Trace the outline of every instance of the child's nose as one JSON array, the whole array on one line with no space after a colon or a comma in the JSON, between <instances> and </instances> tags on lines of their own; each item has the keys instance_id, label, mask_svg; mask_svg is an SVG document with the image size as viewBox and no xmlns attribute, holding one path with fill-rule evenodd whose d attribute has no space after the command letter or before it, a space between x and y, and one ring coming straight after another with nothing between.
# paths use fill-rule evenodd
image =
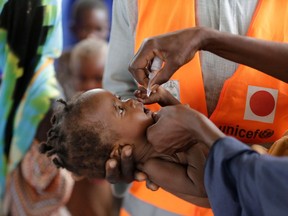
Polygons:
<instances>
[{"instance_id":1,"label":"child's nose","mask_svg":"<svg viewBox=\"0 0 288 216\"><path fill-rule=\"evenodd\" d=\"M135 108L136 106L137 101L133 99L128 99L124 102L130 107L131 107Z\"/></svg>"}]
</instances>

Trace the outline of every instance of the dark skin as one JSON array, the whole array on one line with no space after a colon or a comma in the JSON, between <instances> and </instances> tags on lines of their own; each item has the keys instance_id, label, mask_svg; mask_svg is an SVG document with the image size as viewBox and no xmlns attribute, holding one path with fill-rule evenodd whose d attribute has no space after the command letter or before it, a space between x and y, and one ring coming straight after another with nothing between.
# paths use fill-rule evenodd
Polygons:
<instances>
[{"instance_id":1,"label":"dark skin","mask_svg":"<svg viewBox=\"0 0 288 216\"><path fill-rule=\"evenodd\" d=\"M76 180L74 188L67 206L69 210L74 216L81 215L111 215L112 213L111 209L113 208L113 196L111 190L110 184L106 181L99 180L98 184L86 179L80 178L74 175L74 179ZM82 59L78 60L80 63L78 67L73 67L72 72L72 79L75 85L75 89L78 91L86 91L95 88L102 88L102 77L104 69L104 59L100 56L91 55L91 56L82 57Z\"/></svg>"},{"instance_id":2,"label":"dark skin","mask_svg":"<svg viewBox=\"0 0 288 216\"><path fill-rule=\"evenodd\" d=\"M163 143L168 141L175 147L169 148L169 151L162 151L168 155L172 155L178 152L187 152L187 158L193 158L191 163L193 168L187 170L182 168L184 167L173 163L169 163L158 159L152 159L137 166L137 169L145 172L136 172L136 175L131 177L132 181L134 176L139 181L147 179L147 187L153 190L157 190L159 184L164 189L192 203L202 206L208 207L207 201L204 197L202 198L195 192L202 191L198 189L203 187L203 169L198 169L198 167L204 167L208 150L207 146L203 143L209 142L223 136L222 132L217 129L218 131L214 133L212 129L210 136L206 134L207 129L205 126L206 117L198 112L190 109L188 106L183 105L166 90L156 85L152 89L152 93L150 97L147 97L146 90L147 89L141 88L134 93L138 100L147 104L153 103L157 102L162 105L173 104L178 106L170 106L162 108L157 115L154 115L154 120L156 123L148 128L147 135L149 132L150 128L157 127L159 122L160 125L167 124L168 127L164 129L157 130L160 134L161 138L167 136ZM130 179L125 179L125 176L117 166L117 163L123 164L122 158L128 159L124 156L127 152L132 154L132 146L125 145L122 150L122 154L118 156L119 158L109 160L106 164L106 170L118 171L109 173L116 173L116 175L111 177L113 182L116 178L120 181L129 182ZM193 179L193 187L189 187L192 191L189 194L187 190L185 192L180 190L181 187L173 188L174 185L189 185L187 181L185 184L185 178L171 178L171 172L181 176L189 176L189 179ZM178 120L186 117L190 112L193 124L190 128L186 128L187 125L176 124ZM176 140L175 137L169 135L175 128L178 128L177 132L180 134ZM162 113L164 116L171 112L170 118L162 118ZM209 126L210 127L217 128L211 122ZM197 135L200 130L204 135L200 136ZM190 129L195 127L193 133L190 132ZM129 159L134 162L130 154ZM110 178L108 171L106 178ZM170 124L174 126L171 129ZM209 136L211 140L207 140ZM154 149L158 151L162 149ZM162 173L158 173L160 169ZM165 178L169 177L169 181ZM155 143L151 142L153 146ZM146 175L150 178L148 180ZM180 180L182 183L178 184ZM149 142L151 141L148 136ZM171 113L176 111L177 113ZM128 160L124 162L129 162ZM159 164L159 169L157 168ZM201 175L202 177L198 179Z\"/></svg>"},{"instance_id":3,"label":"dark skin","mask_svg":"<svg viewBox=\"0 0 288 216\"><path fill-rule=\"evenodd\" d=\"M144 173L138 174L136 174L136 180L144 180L148 178L146 186L152 190L157 190L159 185L164 189L183 199L200 206L208 207L207 199L200 192L204 190L203 185L204 168L207 155L210 148L215 141L220 138L225 136L213 123L202 114L184 105L179 105L163 107L154 117L156 123L149 127L147 132L149 141L154 146L160 146L157 140L160 140L164 147L167 143L169 145L163 149L161 148L155 150L163 152L168 155L172 155L178 152L186 152L187 158L191 159L189 163L191 168L187 169L178 164L172 163L156 158L150 159L144 163L138 164L136 167ZM180 187L174 185L188 185L183 192ZM182 176L182 178L171 178L171 173L175 174L175 176ZM192 179L194 184L192 185L187 182L186 181ZM112 168L108 165L111 160L106 164L106 168ZM117 168L117 161L115 160L115 168ZM175 140L175 133L178 138ZM185 177L189 175L189 179ZM147 177L143 174L146 173ZM119 157L123 157L123 154ZM121 177L120 175L116 177Z\"/></svg>"},{"instance_id":4,"label":"dark skin","mask_svg":"<svg viewBox=\"0 0 288 216\"><path fill-rule=\"evenodd\" d=\"M72 72L74 76L72 78L76 87L77 91L87 91L91 89L97 88L101 88L102 86L102 78L104 70L104 66L105 62L103 57L99 56L86 56L88 57L84 57L79 61L81 62L79 66L72 69Z\"/></svg>"},{"instance_id":5,"label":"dark skin","mask_svg":"<svg viewBox=\"0 0 288 216\"><path fill-rule=\"evenodd\" d=\"M176 70L191 60L192 60L196 52L200 50L208 51L226 59L252 67L285 82L288 82L288 77L287 73L288 63L287 59L288 55L288 44L284 43L268 41L221 32L212 29L200 27L195 27L153 37L145 40L136 54L130 63L129 70L140 85L147 86L148 82L147 69L155 56L159 57L164 62L164 66L159 71L155 77L151 82L151 85L166 83Z\"/></svg>"},{"instance_id":6,"label":"dark skin","mask_svg":"<svg viewBox=\"0 0 288 216\"><path fill-rule=\"evenodd\" d=\"M176 70L191 60L198 50L205 50L232 61L250 66L285 82L288 82L288 77L287 73L288 63L287 59L288 55L288 44L284 43L266 41L252 38L229 34L206 28L197 27L182 30L175 32L161 35L146 39L142 44L139 50L130 63L129 70L139 84L147 87L148 81L149 66L156 55L164 62L163 66L151 82L152 89L155 84L161 84L169 80ZM148 177L143 173L138 173L134 174L132 151L131 147L127 146L127 149L123 149L121 157L121 165L118 164L112 160L108 160L106 165L107 179L112 180L114 183L125 179L128 183L134 179L144 181ZM159 136L163 125L159 124L152 130L148 130L148 140L160 151L168 151L171 145L165 146L161 136ZM157 118L165 122L164 114L160 114L171 108L167 107L162 110ZM151 184L151 181L148 181L148 188L153 189L157 189L157 185ZM177 137L180 133L173 134L168 133L172 136ZM215 137L212 135L211 139L206 135L210 140L210 144ZM204 120L203 124L208 123ZM144 172L149 169L143 169ZM154 169L151 165L150 169ZM177 145L172 148L177 148Z\"/></svg>"},{"instance_id":7,"label":"dark skin","mask_svg":"<svg viewBox=\"0 0 288 216\"><path fill-rule=\"evenodd\" d=\"M133 146L125 145L122 149L120 158L116 158L108 160L106 164L106 178L109 182L114 183L122 182L129 183L136 179L139 181L147 180L147 175L142 172L135 171L135 167L134 160L132 156ZM179 104L179 101L173 97L164 90L156 85L153 89L154 93L148 98L146 95L146 89L142 87L138 88L140 89L134 92L139 101L145 104L149 104L153 103L158 102L163 105L163 103L168 104L168 103ZM148 180L146 185L152 190L157 190L159 187ZM119 168L118 165L118 161L122 161Z\"/></svg>"},{"instance_id":8,"label":"dark skin","mask_svg":"<svg viewBox=\"0 0 288 216\"><path fill-rule=\"evenodd\" d=\"M164 107L159 111L155 117L156 123L149 128L147 132L149 142L155 147L168 145L166 148L159 148L156 150L171 154L178 151L182 151L187 148L190 150L188 155L193 163L195 169L191 169L187 172L189 176L197 176L204 175L205 166L205 162L209 151L215 141L225 136L211 121L202 114L184 105L177 105ZM181 171L181 167L175 164L173 165L159 159L151 159L141 166L137 166L140 170L148 175L148 183L147 187L150 189L157 188L157 185L161 185L161 187L179 197L192 203L201 206L203 206L205 199L197 197L196 201L191 199L192 193L186 190L186 193L182 192L179 187L175 186L176 184L170 181L182 181L186 175ZM204 179L194 179L194 192L204 184ZM171 179L171 173L177 177ZM178 139L174 138L177 133ZM206 155L203 157L200 155Z\"/></svg>"},{"instance_id":9,"label":"dark skin","mask_svg":"<svg viewBox=\"0 0 288 216\"><path fill-rule=\"evenodd\" d=\"M206 146L193 139L184 137L183 141L188 142L185 147L169 154L164 154L157 152L147 140L146 132L148 127L154 124L154 120L152 116L152 112L144 108L143 104L134 99L127 100L123 100L109 92L102 89L95 89L83 93L79 98L80 107L79 116L81 120L78 125L81 127L81 122L89 122L103 125L111 131L115 131L117 135L117 139L108 142L110 144L102 144L113 148L109 156L117 159L119 157L123 146L129 144L133 146L133 156L139 169L144 168L147 161L161 158L168 163L163 163L164 167L174 173L175 175L184 176L183 178L174 178L170 175L169 179L165 181L157 181L157 179L163 179L162 174L162 170L156 171L155 169L151 171L147 170L147 174L158 184L164 189L187 201L203 207L210 207L204 185L204 169L198 169L198 167L204 167L208 150ZM152 101L156 100L163 105L171 105L175 103L180 104L168 91L159 86L149 98L148 98L144 89L137 92L141 100ZM98 175L97 171L92 174L86 169L77 168L77 174L82 175L89 178L103 175ZM108 132L105 136L105 131L100 131L104 138L112 135ZM87 156L87 160L98 160L98 158L93 156ZM85 187L86 183L82 189L78 192L80 193ZM163 176L168 177L164 171ZM189 109L186 105L182 107Z\"/></svg>"},{"instance_id":10,"label":"dark skin","mask_svg":"<svg viewBox=\"0 0 288 216\"><path fill-rule=\"evenodd\" d=\"M175 163L169 163L161 159L155 158L149 160L142 164L138 164L137 168L147 175L147 187L152 190L156 190L160 186L167 191L191 203L204 207L209 207L209 206L205 197L199 193L203 189L204 181L204 171L206 159L209 151L215 141L225 136L208 118L199 112L190 108L186 105L181 105L178 101L178 104L170 106L162 107L160 111L154 115L155 124L149 127L147 131L148 140L153 146L156 151L169 155L173 155L178 152L186 152L186 157L189 161L189 167L187 170ZM147 97L142 90L136 91L136 96L141 97L137 99L143 101L148 104L154 101L161 103L162 99L157 96L158 91L164 91L156 88L151 96ZM185 182L186 179L193 180L193 185L189 184L189 182ZM179 185L185 185L185 191L183 191ZM179 178L171 178L171 173L176 176ZM166 97L164 93L162 98Z\"/></svg>"},{"instance_id":11,"label":"dark skin","mask_svg":"<svg viewBox=\"0 0 288 216\"><path fill-rule=\"evenodd\" d=\"M133 157L132 156L133 146L125 145L122 149L120 158L114 158L107 161L106 166L106 179L111 183L117 183L121 182L128 183L132 182L135 179L139 181L143 181L147 179L147 175L145 173L137 171L135 166ZM145 104L159 103L160 105L175 104L180 104L180 102L169 93L165 90L156 85L151 89L153 93L150 97L146 97L146 89L142 87L135 91L135 95L139 101ZM157 190L158 186L147 180L147 186L152 190ZM117 166L119 161L121 161L120 165L121 167Z\"/></svg>"},{"instance_id":12,"label":"dark skin","mask_svg":"<svg viewBox=\"0 0 288 216\"><path fill-rule=\"evenodd\" d=\"M225 135L205 116L201 113L186 106L180 106L171 106L162 108L155 116L155 124L149 127L147 132L148 140L153 146L156 151L161 152L168 154L172 154L176 152L180 149L184 149L194 144L199 143L204 143L210 148L215 141Z\"/></svg>"},{"instance_id":13,"label":"dark skin","mask_svg":"<svg viewBox=\"0 0 288 216\"><path fill-rule=\"evenodd\" d=\"M135 170L134 160L132 156L133 147L129 145L125 145L122 149L120 158L108 160L106 164L106 178L109 182L114 183L122 182L129 183L135 179L139 181L147 180L147 176L145 173L136 171ZM149 97L145 96L147 95L146 89L142 87L135 91L135 95L139 101L145 104L159 103L160 105L175 104L180 104L180 102L169 93L165 90L157 85L155 85L152 89L153 94ZM152 190L157 190L159 187L148 180L147 183L148 187ZM120 168L117 163L121 161Z\"/></svg>"},{"instance_id":14,"label":"dark skin","mask_svg":"<svg viewBox=\"0 0 288 216\"><path fill-rule=\"evenodd\" d=\"M147 62L151 62L156 55L164 61L164 66L158 72L155 78L151 81L151 85L164 83L173 75L176 70L191 60L198 50L205 50L232 61L250 66L285 82L288 82L288 75L287 71L288 65L288 44L261 40L253 38L229 34L206 28L196 27L198 28L191 28L150 38L144 41L141 47L131 62L129 69L136 80L142 85L147 86ZM168 151L169 148L176 148L179 146L171 141L171 145L161 144L165 140L161 136L160 128L152 130L153 126L148 131L148 138L150 142L155 144L154 148L161 152ZM170 139L179 135L172 131L169 131ZM168 121L162 125L169 124Z\"/></svg>"},{"instance_id":15,"label":"dark skin","mask_svg":"<svg viewBox=\"0 0 288 216\"><path fill-rule=\"evenodd\" d=\"M106 40L108 36L109 32L108 15L108 14L107 10L100 8L95 8L91 9L86 9L82 11L80 16L71 27L71 29L78 41L84 40L85 39L89 37L93 37L100 38L104 40Z\"/></svg>"},{"instance_id":16,"label":"dark skin","mask_svg":"<svg viewBox=\"0 0 288 216\"><path fill-rule=\"evenodd\" d=\"M195 138L189 135L183 136L181 143L186 143L175 150L159 154L155 152L155 149L151 149L151 144L147 143L143 145L147 148L141 148L141 144L137 142L136 134L134 139L132 139L134 143L133 155L137 164L137 168L140 170L145 170L146 173L152 181L147 181L147 186L154 190L158 189L157 184L165 190L191 203L204 207L209 207L210 205L208 201L204 186L204 169L198 169L198 167L204 167L208 153L208 149L206 145L202 143L202 139ZM156 101L164 106L167 105L174 105L168 107L173 107L176 105L183 109L185 114L185 110L191 110L188 106L180 105L179 101L174 98L168 91L161 87L158 86L152 90L153 94L149 97L147 97L147 92L143 87L134 93L138 98L139 101L147 103L152 103ZM121 158L118 147L122 143L115 145L116 151L111 153L115 159L115 163L121 161L117 158ZM173 173L177 176L183 176L183 178L171 178L171 173ZM104 111L98 111L101 113L102 119L105 118ZM158 115L156 115L154 120L158 122ZM180 131L184 129L186 133L185 127L179 127ZM124 136L126 141L129 140L128 136ZM135 134L131 132L134 129L129 129L130 133ZM130 142L125 142L124 147ZM118 125L115 121L112 125ZM121 142L121 138L119 138L117 142ZM126 116L129 111L127 107ZM103 100L102 105L106 104ZM108 110L107 106L104 110ZM201 114L198 112L196 116ZM110 120L107 122L111 122L114 120ZM149 169L151 165L153 169ZM157 167L161 168L158 171ZM124 124L122 119L122 124Z\"/></svg>"}]
</instances>

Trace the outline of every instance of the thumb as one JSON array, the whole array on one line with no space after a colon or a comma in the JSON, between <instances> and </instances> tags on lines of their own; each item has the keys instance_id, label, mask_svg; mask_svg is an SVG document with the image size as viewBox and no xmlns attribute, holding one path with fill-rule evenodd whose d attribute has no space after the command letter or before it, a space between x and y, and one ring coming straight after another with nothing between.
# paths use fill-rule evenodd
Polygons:
<instances>
[{"instance_id":1,"label":"thumb","mask_svg":"<svg viewBox=\"0 0 288 216\"><path fill-rule=\"evenodd\" d=\"M157 123L160 118L160 115L162 115L158 112L153 112L152 115L152 117L154 121L154 123ZM149 128L153 126L154 124L153 125L149 127Z\"/></svg>"}]
</instances>

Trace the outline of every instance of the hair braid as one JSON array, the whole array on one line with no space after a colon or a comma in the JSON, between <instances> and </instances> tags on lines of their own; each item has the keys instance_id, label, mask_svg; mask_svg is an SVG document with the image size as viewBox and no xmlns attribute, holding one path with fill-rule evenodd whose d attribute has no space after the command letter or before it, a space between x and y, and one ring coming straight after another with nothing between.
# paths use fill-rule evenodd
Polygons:
<instances>
[{"instance_id":1,"label":"hair braid","mask_svg":"<svg viewBox=\"0 0 288 216\"><path fill-rule=\"evenodd\" d=\"M48 130L47 137L48 137L46 142L41 143L39 150L42 153L47 155L48 157L55 156L53 160L52 160L55 165L59 168L60 167L65 167L65 164L62 162L66 160L67 155L65 155L65 151L64 147L63 142L65 142L65 136L62 126L63 118L68 114L71 109L71 105L67 104L66 100L60 99L59 99L56 101L60 103L65 106L59 111L55 113L54 114L51 119L52 127L49 131Z\"/></svg>"},{"instance_id":2,"label":"hair braid","mask_svg":"<svg viewBox=\"0 0 288 216\"><path fill-rule=\"evenodd\" d=\"M85 120L85 112L82 113L82 108L86 105L82 98L78 97L68 102L68 103L62 99L56 100L62 104L61 109L54 113L53 117L51 118L52 128L47 132L48 137L46 142L42 143L39 148L40 152L51 158L56 167L60 168L64 168L80 176L83 175L87 177L105 178L105 162L109 159L112 148L112 144L118 137L116 133L106 128L106 126L102 124L100 120L92 122ZM102 134L107 134L108 132L109 136L105 136Z\"/></svg>"}]
</instances>

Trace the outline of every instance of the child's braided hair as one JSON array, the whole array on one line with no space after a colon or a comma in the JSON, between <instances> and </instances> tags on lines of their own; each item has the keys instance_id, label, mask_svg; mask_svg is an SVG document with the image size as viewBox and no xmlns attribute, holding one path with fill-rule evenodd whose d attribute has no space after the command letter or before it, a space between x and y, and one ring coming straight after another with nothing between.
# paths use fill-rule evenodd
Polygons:
<instances>
[{"instance_id":1,"label":"child's braided hair","mask_svg":"<svg viewBox=\"0 0 288 216\"><path fill-rule=\"evenodd\" d=\"M83 117L85 113L81 111L81 101L78 97L67 103L62 99L57 100L63 105L61 109L55 112L51 120L52 126L47 135L48 137L46 142L41 144L39 148L40 152L52 158L53 163L59 168L64 168L79 176L85 176L91 178L105 178L105 162L109 159L112 148L112 143L116 138L116 134L113 139L113 133L108 134L110 143L108 142L108 138L103 135L108 131L100 121L96 122L92 122L86 121L85 117Z\"/></svg>"}]
</instances>

